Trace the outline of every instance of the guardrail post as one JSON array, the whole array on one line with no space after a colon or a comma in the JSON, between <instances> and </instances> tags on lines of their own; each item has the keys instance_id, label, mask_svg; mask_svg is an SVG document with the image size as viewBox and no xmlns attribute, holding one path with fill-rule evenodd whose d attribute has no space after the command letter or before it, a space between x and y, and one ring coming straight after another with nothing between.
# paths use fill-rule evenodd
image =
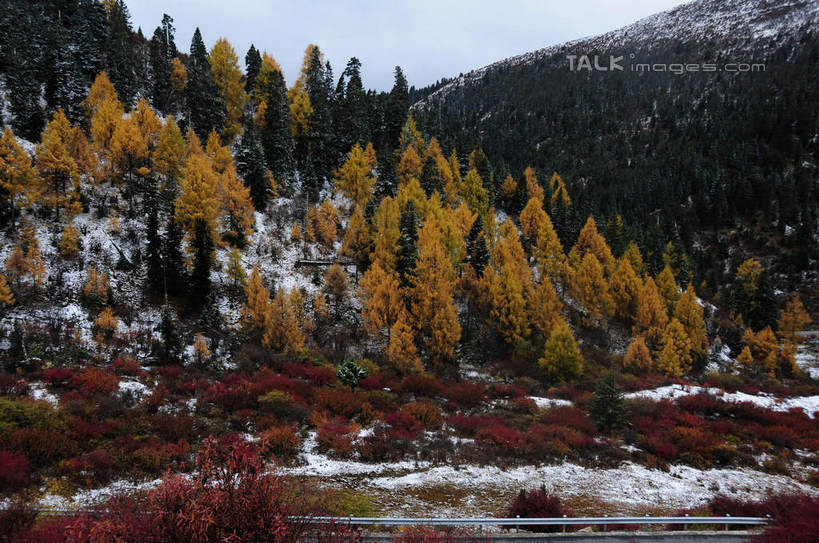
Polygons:
<instances>
[{"instance_id":1,"label":"guardrail post","mask_svg":"<svg viewBox=\"0 0 819 543\"><path fill-rule=\"evenodd\" d=\"M607 524L603 524L603 532L607 532ZM603 517L608 518L608 515L606 514L603 515L605 516Z\"/></svg>"},{"instance_id":2,"label":"guardrail post","mask_svg":"<svg viewBox=\"0 0 819 543\"><path fill-rule=\"evenodd\" d=\"M683 527L684 531L687 531L688 527L688 524L686 523L683 524L684 528ZM685 516L686 518L690 516L686 512Z\"/></svg>"},{"instance_id":3,"label":"guardrail post","mask_svg":"<svg viewBox=\"0 0 819 543\"><path fill-rule=\"evenodd\" d=\"M725 531L728 531L729 527L728 523L727 523L723 526L725 526ZM730 517L731 515L727 513L726 512L726 517Z\"/></svg>"},{"instance_id":4,"label":"guardrail post","mask_svg":"<svg viewBox=\"0 0 819 543\"><path fill-rule=\"evenodd\" d=\"M562 526L562 532L565 533L566 531L566 526L565 522ZM563 517L564 519L568 517L564 513Z\"/></svg>"},{"instance_id":5,"label":"guardrail post","mask_svg":"<svg viewBox=\"0 0 819 543\"><path fill-rule=\"evenodd\" d=\"M648 528L649 524L647 523L643 525L643 529L644 531L648 531ZM645 514L646 519L647 518L651 516L649 514Z\"/></svg>"},{"instance_id":6,"label":"guardrail post","mask_svg":"<svg viewBox=\"0 0 819 543\"><path fill-rule=\"evenodd\" d=\"M518 523L515 528L516 533L519 533L520 531L520 526ZM519 519L520 517L520 515L516 515L516 518Z\"/></svg>"}]
</instances>

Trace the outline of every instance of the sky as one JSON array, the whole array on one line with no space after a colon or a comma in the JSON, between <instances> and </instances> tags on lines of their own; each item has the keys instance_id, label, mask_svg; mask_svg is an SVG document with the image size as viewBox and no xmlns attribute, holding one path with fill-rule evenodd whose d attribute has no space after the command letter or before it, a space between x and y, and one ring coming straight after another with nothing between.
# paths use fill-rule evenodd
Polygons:
<instances>
[{"instance_id":1,"label":"sky","mask_svg":"<svg viewBox=\"0 0 819 543\"><path fill-rule=\"evenodd\" d=\"M298 75L306 45L317 43L339 76L350 57L355 56L362 62L362 76L365 87L386 91L392 87L394 66L401 66L411 86L423 87L445 77L452 77L508 57L571 40L603 33L680 4L686 0L292 0L126 0L134 28L140 27L148 39L166 12L174 19L177 49L188 52L193 31L198 25L208 48L220 37L226 37L236 50L243 69L245 54L251 44L272 54L283 68L289 86Z\"/></svg>"}]
</instances>

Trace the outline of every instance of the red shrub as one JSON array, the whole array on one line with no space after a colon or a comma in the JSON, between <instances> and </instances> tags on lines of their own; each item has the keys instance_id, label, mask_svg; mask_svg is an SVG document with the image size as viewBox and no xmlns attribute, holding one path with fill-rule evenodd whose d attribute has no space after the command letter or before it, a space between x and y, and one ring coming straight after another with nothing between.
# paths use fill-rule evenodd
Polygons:
<instances>
[{"instance_id":1,"label":"red shrub","mask_svg":"<svg viewBox=\"0 0 819 543\"><path fill-rule=\"evenodd\" d=\"M476 440L480 445L494 447L500 449L505 452L515 452L520 449L523 442L523 436L516 430L510 428L502 424L494 424L487 427L483 427L479 429L476 436Z\"/></svg>"},{"instance_id":2,"label":"red shrub","mask_svg":"<svg viewBox=\"0 0 819 543\"><path fill-rule=\"evenodd\" d=\"M55 386L67 386L75 376L75 372L65 368L51 368L43 372L43 380L50 385Z\"/></svg>"},{"instance_id":3,"label":"red shrub","mask_svg":"<svg viewBox=\"0 0 819 543\"><path fill-rule=\"evenodd\" d=\"M287 363L281 368L281 373L291 378L305 378L307 374L306 370L308 370L304 364L296 363Z\"/></svg>"},{"instance_id":4,"label":"red shrub","mask_svg":"<svg viewBox=\"0 0 819 543\"><path fill-rule=\"evenodd\" d=\"M55 430L25 427L14 430L5 435L6 440L3 445L8 450L25 454L31 466L36 468L45 466L56 460L62 459L76 454L78 443L62 432Z\"/></svg>"},{"instance_id":5,"label":"red shrub","mask_svg":"<svg viewBox=\"0 0 819 543\"><path fill-rule=\"evenodd\" d=\"M419 438L424 428L421 422L416 418L408 413L400 412L386 414L384 420L389 426L387 434L390 439L409 441Z\"/></svg>"},{"instance_id":6,"label":"red shrub","mask_svg":"<svg viewBox=\"0 0 819 543\"><path fill-rule=\"evenodd\" d=\"M445 389L444 385L437 379L427 375L415 374L404 377L399 386L399 392L404 393L413 394L419 396L432 398L443 394Z\"/></svg>"},{"instance_id":7,"label":"red shrub","mask_svg":"<svg viewBox=\"0 0 819 543\"><path fill-rule=\"evenodd\" d=\"M573 512L564 506L559 497L546 491L545 486L531 491L521 490L509 507L507 517L512 518L519 517L523 519L528 518L560 518L564 516L573 517ZM524 529L535 532L556 532L562 529L560 525L546 526L530 526L520 525Z\"/></svg>"},{"instance_id":8,"label":"red shrub","mask_svg":"<svg viewBox=\"0 0 819 543\"><path fill-rule=\"evenodd\" d=\"M0 489L5 490L13 490L24 486L28 481L28 472L29 468L28 459L24 455L4 450L0 450Z\"/></svg>"},{"instance_id":9,"label":"red shrub","mask_svg":"<svg viewBox=\"0 0 819 543\"><path fill-rule=\"evenodd\" d=\"M458 541L469 541L476 542L481 540L467 537L461 530L451 529L437 530L431 527L419 526L410 526L399 535L393 538L393 543L454 543Z\"/></svg>"},{"instance_id":10,"label":"red shrub","mask_svg":"<svg viewBox=\"0 0 819 543\"><path fill-rule=\"evenodd\" d=\"M175 366L163 366L159 368L159 375L167 379L176 379L181 375L182 371L181 367Z\"/></svg>"},{"instance_id":11,"label":"red shrub","mask_svg":"<svg viewBox=\"0 0 819 543\"><path fill-rule=\"evenodd\" d=\"M261 432L260 436L265 444L265 451L273 455L279 460L284 460L292 458L296 455L301 444L301 440L296 432L296 425L282 425L280 426L275 426Z\"/></svg>"},{"instance_id":12,"label":"red shrub","mask_svg":"<svg viewBox=\"0 0 819 543\"><path fill-rule=\"evenodd\" d=\"M305 376L310 383L316 386L325 386L333 384L337 381L337 376L335 371L331 368L324 366L314 366L312 367L308 367L305 371Z\"/></svg>"},{"instance_id":13,"label":"red shrub","mask_svg":"<svg viewBox=\"0 0 819 543\"><path fill-rule=\"evenodd\" d=\"M345 388L337 389L317 389L312 400L312 407L318 411L326 411L333 415L339 415L349 418L353 418L359 414L366 400L365 394L359 391L356 391Z\"/></svg>"},{"instance_id":14,"label":"red shrub","mask_svg":"<svg viewBox=\"0 0 819 543\"><path fill-rule=\"evenodd\" d=\"M490 416L481 416L455 415L447 418L447 424L455 429L464 436L469 437L474 437L479 429L485 426L494 425L504 425L503 418Z\"/></svg>"},{"instance_id":15,"label":"red shrub","mask_svg":"<svg viewBox=\"0 0 819 543\"><path fill-rule=\"evenodd\" d=\"M71 388L86 394L93 395L109 395L118 389L119 380L116 375L107 371L94 367L89 367L73 377L70 384Z\"/></svg>"},{"instance_id":16,"label":"red shrub","mask_svg":"<svg viewBox=\"0 0 819 543\"><path fill-rule=\"evenodd\" d=\"M115 359L112 365L116 373L121 375L136 376L142 371L141 367L133 358L125 356L127 357L119 357Z\"/></svg>"},{"instance_id":17,"label":"red shrub","mask_svg":"<svg viewBox=\"0 0 819 543\"><path fill-rule=\"evenodd\" d=\"M539 420L542 424L549 425L558 425L568 427L580 432L592 436L596 434L596 427L584 410L574 406L561 406L549 409L545 411Z\"/></svg>"},{"instance_id":18,"label":"red shrub","mask_svg":"<svg viewBox=\"0 0 819 543\"><path fill-rule=\"evenodd\" d=\"M434 403L427 401L416 401L407 404L402 408L402 412L410 415L420 422L425 430L435 431L441 428L443 424L443 417L439 408Z\"/></svg>"},{"instance_id":19,"label":"red shrub","mask_svg":"<svg viewBox=\"0 0 819 543\"><path fill-rule=\"evenodd\" d=\"M488 396L495 399L508 399L526 396L526 391L522 388L516 385L496 384L489 385L487 392Z\"/></svg>"},{"instance_id":20,"label":"red shrub","mask_svg":"<svg viewBox=\"0 0 819 543\"><path fill-rule=\"evenodd\" d=\"M383 374L374 374L366 377L359 382L359 387L365 390L382 390L384 387L383 378Z\"/></svg>"},{"instance_id":21,"label":"red shrub","mask_svg":"<svg viewBox=\"0 0 819 543\"><path fill-rule=\"evenodd\" d=\"M357 438L359 429L358 425L350 424L345 418L337 417L331 420L318 425L316 440L321 451L331 451L336 455L340 457L349 457L353 451L353 441Z\"/></svg>"},{"instance_id":22,"label":"red shrub","mask_svg":"<svg viewBox=\"0 0 819 543\"><path fill-rule=\"evenodd\" d=\"M477 383L464 382L460 383L449 383L444 392L445 397L459 406L466 408L476 407L484 401L486 393L486 388L483 384Z\"/></svg>"},{"instance_id":23,"label":"red shrub","mask_svg":"<svg viewBox=\"0 0 819 543\"><path fill-rule=\"evenodd\" d=\"M174 441L180 439L191 439L193 435L194 418L186 415L177 415L162 413L149 416L149 421L154 432L166 441Z\"/></svg>"}]
</instances>

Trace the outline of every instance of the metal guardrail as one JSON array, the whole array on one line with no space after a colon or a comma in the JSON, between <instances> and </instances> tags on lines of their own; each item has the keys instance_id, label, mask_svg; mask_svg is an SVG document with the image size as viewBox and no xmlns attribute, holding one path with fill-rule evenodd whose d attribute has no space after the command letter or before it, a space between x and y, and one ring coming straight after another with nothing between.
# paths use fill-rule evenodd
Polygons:
<instances>
[{"instance_id":1,"label":"metal guardrail","mask_svg":"<svg viewBox=\"0 0 819 543\"><path fill-rule=\"evenodd\" d=\"M686 515L682 517L672 517L668 516L658 517L647 516L637 517L569 517L545 518L487 518L483 517L461 518L411 518L341 517L311 517L311 521L316 523L378 526L491 526L512 527L535 526L562 526L565 532L566 526L591 525L599 525L606 528L610 525L682 525L684 530L691 525L724 525L727 531L729 525L767 525L771 518L755 517L733 517L729 515L722 517L694 517Z\"/></svg>"}]
</instances>

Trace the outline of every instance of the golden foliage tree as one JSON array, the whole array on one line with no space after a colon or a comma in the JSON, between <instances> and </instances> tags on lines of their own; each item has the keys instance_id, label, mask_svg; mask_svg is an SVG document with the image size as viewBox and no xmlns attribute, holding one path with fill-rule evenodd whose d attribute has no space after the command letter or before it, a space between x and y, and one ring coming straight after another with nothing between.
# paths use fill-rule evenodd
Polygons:
<instances>
[{"instance_id":1,"label":"golden foliage tree","mask_svg":"<svg viewBox=\"0 0 819 543\"><path fill-rule=\"evenodd\" d=\"M77 257L79 253L80 232L72 224L67 224L63 230L58 247L59 254L65 258L72 259Z\"/></svg>"},{"instance_id":2,"label":"golden foliage tree","mask_svg":"<svg viewBox=\"0 0 819 543\"><path fill-rule=\"evenodd\" d=\"M186 145L185 140L173 116L168 116L159 133L157 145L153 155L154 161L154 166L157 172L169 180L177 180L185 163Z\"/></svg>"},{"instance_id":3,"label":"golden foliage tree","mask_svg":"<svg viewBox=\"0 0 819 543\"><path fill-rule=\"evenodd\" d=\"M533 252L532 248L536 246L537 240L542 229L546 226L546 222L549 221L551 227L551 221L542 206L542 201L535 197L531 197L520 214L519 221L521 230L523 234L524 246Z\"/></svg>"},{"instance_id":4,"label":"golden foliage tree","mask_svg":"<svg viewBox=\"0 0 819 543\"><path fill-rule=\"evenodd\" d=\"M89 92L82 104L88 117L91 118L96 111L101 107L104 102L113 99L117 99L117 93L106 72L102 71L96 76L94 81L89 89Z\"/></svg>"},{"instance_id":5,"label":"golden foliage tree","mask_svg":"<svg viewBox=\"0 0 819 543\"><path fill-rule=\"evenodd\" d=\"M501 197L503 201L509 206L515 197L517 190L517 183L514 179L510 173L504 180L501 185Z\"/></svg>"},{"instance_id":6,"label":"golden foliage tree","mask_svg":"<svg viewBox=\"0 0 819 543\"><path fill-rule=\"evenodd\" d=\"M471 168L467 173L462 183L461 195L463 199L474 212L480 215L484 215L488 211L489 205L489 196L487 191L483 185L483 181L475 168Z\"/></svg>"},{"instance_id":7,"label":"golden foliage tree","mask_svg":"<svg viewBox=\"0 0 819 543\"><path fill-rule=\"evenodd\" d=\"M680 291L671 269L669 266L665 266L661 272L656 278L655 281L658 291L665 301L667 308L670 313L674 310L675 305L680 298Z\"/></svg>"},{"instance_id":8,"label":"golden foliage tree","mask_svg":"<svg viewBox=\"0 0 819 543\"><path fill-rule=\"evenodd\" d=\"M7 306L15 305L15 298L13 294L6 278L4 275L0 274L0 304Z\"/></svg>"},{"instance_id":9,"label":"golden foliage tree","mask_svg":"<svg viewBox=\"0 0 819 543\"><path fill-rule=\"evenodd\" d=\"M490 316L498 331L508 343L514 344L526 338L530 332L527 310L526 295L532 288L532 275L517 230L511 222L507 221L501 228L499 237L490 260L491 267L484 271L484 280L490 306Z\"/></svg>"},{"instance_id":10,"label":"golden foliage tree","mask_svg":"<svg viewBox=\"0 0 819 543\"><path fill-rule=\"evenodd\" d=\"M296 353L304 347L305 337L299 326L298 320L289 297L283 290L279 289L276 295L269 305L262 342L267 347L276 351L282 351L288 353Z\"/></svg>"},{"instance_id":11,"label":"golden foliage tree","mask_svg":"<svg viewBox=\"0 0 819 543\"><path fill-rule=\"evenodd\" d=\"M242 246L252 232L252 228L255 220L255 212L248 187L237 177L235 167L231 164L219 177L218 187L220 198L220 207L223 218L223 237Z\"/></svg>"},{"instance_id":12,"label":"golden foliage tree","mask_svg":"<svg viewBox=\"0 0 819 543\"><path fill-rule=\"evenodd\" d=\"M610 276L614 272L616 264L614 257L609 246L606 241L597 229L595 221L593 217L589 216L580 233L577 241L572 250L576 252L580 260L588 253L593 254L601 265L602 265L606 275Z\"/></svg>"},{"instance_id":13,"label":"golden foliage tree","mask_svg":"<svg viewBox=\"0 0 819 543\"><path fill-rule=\"evenodd\" d=\"M583 359L579 351L578 345L565 320L561 320L554 328L545 344L543 356L538 361L539 366L550 381L567 382L572 381L580 377L583 371Z\"/></svg>"},{"instance_id":14,"label":"golden foliage tree","mask_svg":"<svg viewBox=\"0 0 819 543\"><path fill-rule=\"evenodd\" d=\"M400 284L394 271L385 270L379 262L374 262L365 273L360 282L360 293L362 301L362 318L366 332L373 336L380 334L383 330L390 330L395 324L399 316L404 310L400 290Z\"/></svg>"},{"instance_id":15,"label":"golden foliage tree","mask_svg":"<svg viewBox=\"0 0 819 543\"><path fill-rule=\"evenodd\" d=\"M0 138L0 190L0 198L4 199L11 211L11 221L13 227L17 210L27 209L39 201L44 189L42 181L32 164L31 157L19 144L10 127L5 127L2 138Z\"/></svg>"},{"instance_id":16,"label":"golden foliage tree","mask_svg":"<svg viewBox=\"0 0 819 543\"><path fill-rule=\"evenodd\" d=\"M395 271L396 257L400 235L399 223L400 219L400 212L398 204L393 198L388 196L383 199L376 210L372 220L373 230L373 252L370 258L373 265L378 264L386 271Z\"/></svg>"},{"instance_id":17,"label":"golden foliage tree","mask_svg":"<svg viewBox=\"0 0 819 543\"><path fill-rule=\"evenodd\" d=\"M135 108L130 114L132 120L138 128L144 142L148 149L149 153L153 153L156 147L159 134L162 124L145 97L140 97Z\"/></svg>"},{"instance_id":18,"label":"golden foliage tree","mask_svg":"<svg viewBox=\"0 0 819 543\"><path fill-rule=\"evenodd\" d=\"M670 377L679 377L691 370L692 355L691 357L692 346L688 335L684 327L678 319L674 318L666 327L662 339L662 347L657 360L657 369Z\"/></svg>"},{"instance_id":19,"label":"golden foliage tree","mask_svg":"<svg viewBox=\"0 0 819 543\"><path fill-rule=\"evenodd\" d=\"M82 210L76 194L79 182L79 169L76 162L69 154L68 145L73 136L70 124L62 109L58 109L53 118L47 125L41 135L41 141L36 148L37 164L40 174L47 183L44 199L46 204L54 209L58 220L60 209L64 209L70 214L76 214ZM74 189L74 194L69 193L69 189Z\"/></svg>"},{"instance_id":20,"label":"golden foliage tree","mask_svg":"<svg viewBox=\"0 0 819 543\"><path fill-rule=\"evenodd\" d=\"M640 291L642 287L642 282L633 269L629 260L622 256L618 261L616 269L610 280L611 293L616 307L617 314L622 318L626 320L632 320L636 313L637 305Z\"/></svg>"},{"instance_id":21,"label":"golden foliage tree","mask_svg":"<svg viewBox=\"0 0 819 543\"><path fill-rule=\"evenodd\" d=\"M262 334L266 328L266 320L268 316L268 308L270 301L270 296L269 292L263 285L260 273L258 267L254 267L252 271L245 287L245 293L247 300L242 310L242 318L245 328L249 333Z\"/></svg>"},{"instance_id":22,"label":"golden foliage tree","mask_svg":"<svg viewBox=\"0 0 819 543\"><path fill-rule=\"evenodd\" d=\"M228 277L232 280L234 289L238 289L240 286L244 288L247 284L247 273L242 263L241 253L238 248L234 247L230 250L228 262L227 271Z\"/></svg>"},{"instance_id":23,"label":"golden foliage tree","mask_svg":"<svg viewBox=\"0 0 819 543\"><path fill-rule=\"evenodd\" d=\"M119 320L110 306L105 306L94 322L97 329L97 333L94 340L99 344L106 344L113 338L117 330L119 324Z\"/></svg>"},{"instance_id":24,"label":"golden foliage tree","mask_svg":"<svg viewBox=\"0 0 819 543\"><path fill-rule=\"evenodd\" d=\"M787 303L785 308L781 310L777 324L777 332L779 337L782 341L789 342L795 345L799 344L803 340L797 333L804 330L806 326L813 321L805 309L798 294L794 293Z\"/></svg>"},{"instance_id":25,"label":"golden foliage tree","mask_svg":"<svg viewBox=\"0 0 819 543\"><path fill-rule=\"evenodd\" d=\"M363 267L368 261L371 247L370 236L370 232L361 208L356 207L349 221L343 237L342 243L341 254L352 259L359 267Z\"/></svg>"},{"instance_id":26,"label":"golden foliage tree","mask_svg":"<svg viewBox=\"0 0 819 543\"><path fill-rule=\"evenodd\" d=\"M549 337L552 331L562 318L561 313L563 309L563 305L556 293L549 277L541 277L540 281L532 285L527 294L527 310L529 322L544 337Z\"/></svg>"},{"instance_id":27,"label":"golden foliage tree","mask_svg":"<svg viewBox=\"0 0 819 543\"><path fill-rule=\"evenodd\" d=\"M754 295L757 289L759 278L763 271L763 266L759 261L753 258L750 258L741 263L737 270L736 277L741 287L747 296L750 297Z\"/></svg>"},{"instance_id":28,"label":"golden foliage tree","mask_svg":"<svg viewBox=\"0 0 819 543\"><path fill-rule=\"evenodd\" d=\"M690 283L679 299L675 306L673 314L676 319L680 321L689 337L692 347L693 352L699 354L703 354L707 351L709 344L706 335L703 307L698 303L696 294L692 285Z\"/></svg>"},{"instance_id":29,"label":"golden foliage tree","mask_svg":"<svg viewBox=\"0 0 819 543\"><path fill-rule=\"evenodd\" d=\"M606 327L607 319L614 314L615 304L610 292L608 283L603 274L603 268L594 253L588 251L584 257L574 279L572 292L575 299L581 306L584 313L583 321L588 325Z\"/></svg>"},{"instance_id":30,"label":"golden foliage tree","mask_svg":"<svg viewBox=\"0 0 819 543\"><path fill-rule=\"evenodd\" d=\"M655 345L662 335L668 323L668 315L666 303L661 297L654 281L651 277L647 277L639 294L634 329L635 334L639 334L644 333L648 341Z\"/></svg>"},{"instance_id":31,"label":"golden foliage tree","mask_svg":"<svg viewBox=\"0 0 819 543\"><path fill-rule=\"evenodd\" d=\"M544 200L544 192L543 188L539 183L536 177L534 168L528 166L524 172L524 180L527 190L527 195L529 199L534 198L538 199L542 203Z\"/></svg>"},{"instance_id":32,"label":"golden foliage tree","mask_svg":"<svg viewBox=\"0 0 819 543\"><path fill-rule=\"evenodd\" d=\"M241 132L241 120L245 98L245 92L242 80L242 74L236 52L230 43L224 38L219 38L210 50L208 58L215 83L218 87L225 109L225 119L222 133L225 141L230 142Z\"/></svg>"},{"instance_id":33,"label":"golden foliage tree","mask_svg":"<svg viewBox=\"0 0 819 543\"><path fill-rule=\"evenodd\" d=\"M417 350L414 339L414 331L408 322L405 311L400 311L397 319L390 330L390 337L389 342L385 351L385 355L388 361L400 374L423 373L423 368Z\"/></svg>"},{"instance_id":34,"label":"golden foliage tree","mask_svg":"<svg viewBox=\"0 0 819 543\"><path fill-rule=\"evenodd\" d=\"M184 65L178 57L174 57L172 60L171 79L172 86L176 94L181 95L187 86L188 76L187 71Z\"/></svg>"},{"instance_id":35,"label":"golden foliage tree","mask_svg":"<svg viewBox=\"0 0 819 543\"><path fill-rule=\"evenodd\" d=\"M333 181L337 190L353 203L354 207L364 208L372 196L372 189L376 181L372 164L359 144L355 144L349 153L343 165L335 171ZM371 144L367 144L368 149L372 148Z\"/></svg>"},{"instance_id":36,"label":"golden foliage tree","mask_svg":"<svg viewBox=\"0 0 819 543\"><path fill-rule=\"evenodd\" d=\"M396 173L401 184L407 183L413 178L417 179L421 175L423 168L423 163L414 146L408 146L404 152L396 169Z\"/></svg>"},{"instance_id":37,"label":"golden foliage tree","mask_svg":"<svg viewBox=\"0 0 819 543\"><path fill-rule=\"evenodd\" d=\"M550 189L552 193L551 198L551 206L554 208L561 204L567 208L571 206L571 199L569 196L565 183L561 177L557 172L553 172L552 176L550 179Z\"/></svg>"},{"instance_id":38,"label":"golden foliage tree","mask_svg":"<svg viewBox=\"0 0 819 543\"><path fill-rule=\"evenodd\" d=\"M652 366L652 359L651 354L646 344L644 336L640 335L635 338L629 346L623 360L623 365L625 369L636 372L643 372L651 370Z\"/></svg>"},{"instance_id":39,"label":"golden foliage tree","mask_svg":"<svg viewBox=\"0 0 819 543\"><path fill-rule=\"evenodd\" d=\"M322 246L329 248L336 240L338 236L338 212L334 205L329 200L325 200L318 208L312 207L309 209L306 217L306 239L309 241L316 239Z\"/></svg>"},{"instance_id":40,"label":"golden foliage tree","mask_svg":"<svg viewBox=\"0 0 819 543\"><path fill-rule=\"evenodd\" d=\"M149 157L148 147L132 114L128 117L119 121L115 128L108 145L110 162L114 167L117 174L122 177L128 176L129 181L133 180L134 171L146 164Z\"/></svg>"},{"instance_id":41,"label":"golden foliage tree","mask_svg":"<svg viewBox=\"0 0 819 543\"><path fill-rule=\"evenodd\" d=\"M434 367L451 359L454 355L454 348L460 337L461 330L452 294L454 278L454 270L440 238L440 231L432 221L427 221L421 229L418 239L418 258L414 271L414 284L409 295L414 328L418 330L421 342Z\"/></svg>"},{"instance_id":42,"label":"golden foliage tree","mask_svg":"<svg viewBox=\"0 0 819 543\"><path fill-rule=\"evenodd\" d=\"M204 221L213 239L217 239L215 234L220 205L219 188L219 176L214 172L208 159L204 154L193 153L188 158L180 180L181 192L176 200L175 207L176 219L183 227L189 236L193 236L196 222L200 220Z\"/></svg>"},{"instance_id":43,"label":"golden foliage tree","mask_svg":"<svg viewBox=\"0 0 819 543\"><path fill-rule=\"evenodd\" d=\"M634 272L640 277L642 277L645 271L643 259L638 246L634 241L630 241L625 250L623 257L628 260Z\"/></svg>"},{"instance_id":44,"label":"golden foliage tree","mask_svg":"<svg viewBox=\"0 0 819 543\"><path fill-rule=\"evenodd\" d=\"M276 71L282 72L281 68L275 59L265 50L262 55L262 64L257 75L256 84L253 93L254 100L259 104L263 102L267 102L269 98L268 94L273 73Z\"/></svg>"}]
</instances>

